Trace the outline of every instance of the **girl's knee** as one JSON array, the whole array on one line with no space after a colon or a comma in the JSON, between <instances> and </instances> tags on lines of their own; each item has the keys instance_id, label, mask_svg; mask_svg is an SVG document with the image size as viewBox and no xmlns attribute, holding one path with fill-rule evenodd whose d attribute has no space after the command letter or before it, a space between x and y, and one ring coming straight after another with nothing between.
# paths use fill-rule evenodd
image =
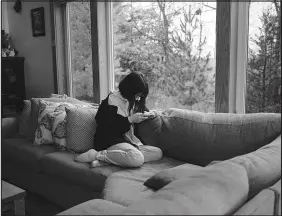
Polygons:
<instances>
[{"instance_id":1,"label":"girl's knee","mask_svg":"<svg viewBox=\"0 0 282 216\"><path fill-rule=\"evenodd\" d=\"M156 155L156 159L161 159L163 156L163 151L159 148L157 148L155 153Z\"/></svg>"},{"instance_id":2,"label":"girl's knee","mask_svg":"<svg viewBox=\"0 0 282 216\"><path fill-rule=\"evenodd\" d=\"M133 167L139 167L143 165L144 163L144 155L140 151L136 149L137 150L131 151L130 152L130 157L128 166Z\"/></svg>"}]
</instances>

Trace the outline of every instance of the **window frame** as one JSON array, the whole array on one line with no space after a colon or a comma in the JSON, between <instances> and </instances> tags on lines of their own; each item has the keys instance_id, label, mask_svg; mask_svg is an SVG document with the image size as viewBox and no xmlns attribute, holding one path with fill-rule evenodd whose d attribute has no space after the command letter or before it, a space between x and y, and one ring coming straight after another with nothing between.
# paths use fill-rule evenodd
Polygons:
<instances>
[{"instance_id":1,"label":"window frame","mask_svg":"<svg viewBox=\"0 0 282 216\"><path fill-rule=\"evenodd\" d=\"M216 100L216 112L245 114L246 82L247 67L248 61L248 56L249 8L250 1L245 2L217 2L217 19L220 18L217 22L217 36L216 41L220 41L220 43L216 43L216 89L215 94Z\"/></svg>"},{"instance_id":2,"label":"window frame","mask_svg":"<svg viewBox=\"0 0 282 216\"><path fill-rule=\"evenodd\" d=\"M245 21L249 19L249 1L243 2L225 2L217 1L216 41L216 68L215 101L215 113L245 113L246 89L246 79L248 55L248 33L249 23ZM107 95L110 91L114 90L114 76L113 51L112 6L111 2L90 1L91 13L92 40L93 66L93 87L94 99L96 103L100 103ZM57 68L58 87L59 93L67 93L71 95L70 88L70 77L67 73L67 69L68 51L66 47L59 49L60 45L55 43L56 47L55 51ZM68 32L59 25L56 25L56 17L55 20L55 31L58 36L56 41L62 41L62 34L65 38ZM62 9L58 10L55 8L59 6L66 8L66 2L52 5L54 8L54 17L59 16L58 13L63 13ZM57 59L59 59L65 61L64 65ZM62 52L65 52L64 57L62 57ZM98 56L93 54L98 52ZM67 77L67 83L64 77ZM65 16L65 24L67 16ZM60 85L64 85L63 89Z\"/></svg>"}]
</instances>

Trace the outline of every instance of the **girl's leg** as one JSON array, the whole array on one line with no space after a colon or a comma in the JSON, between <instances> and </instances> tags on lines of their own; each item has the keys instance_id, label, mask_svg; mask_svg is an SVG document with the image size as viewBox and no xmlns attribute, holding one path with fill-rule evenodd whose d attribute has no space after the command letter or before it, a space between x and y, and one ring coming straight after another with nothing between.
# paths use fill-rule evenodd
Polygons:
<instances>
[{"instance_id":1,"label":"girl's leg","mask_svg":"<svg viewBox=\"0 0 282 216\"><path fill-rule=\"evenodd\" d=\"M129 143L120 143L110 147L106 150L100 151L96 156L96 160L125 167L137 167L141 166L144 162L144 157L141 151L140 151ZM95 166L95 161L93 165L91 166Z\"/></svg>"},{"instance_id":2,"label":"girl's leg","mask_svg":"<svg viewBox=\"0 0 282 216\"><path fill-rule=\"evenodd\" d=\"M144 162L155 161L155 160L159 160L163 157L163 153L161 149L157 147L146 145L141 145L140 147L139 145L139 150L141 151L144 156Z\"/></svg>"}]
</instances>

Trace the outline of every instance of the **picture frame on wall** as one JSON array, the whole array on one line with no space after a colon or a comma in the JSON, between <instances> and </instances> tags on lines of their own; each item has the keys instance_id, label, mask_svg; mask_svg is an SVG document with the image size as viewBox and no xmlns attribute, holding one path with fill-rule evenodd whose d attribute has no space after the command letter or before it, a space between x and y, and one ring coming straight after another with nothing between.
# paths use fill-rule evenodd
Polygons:
<instances>
[{"instance_id":1,"label":"picture frame on wall","mask_svg":"<svg viewBox=\"0 0 282 216\"><path fill-rule=\"evenodd\" d=\"M37 8L31 9L31 15L32 27L32 31L33 37L44 36L45 36L45 26L44 11L44 7L41 7Z\"/></svg>"}]
</instances>

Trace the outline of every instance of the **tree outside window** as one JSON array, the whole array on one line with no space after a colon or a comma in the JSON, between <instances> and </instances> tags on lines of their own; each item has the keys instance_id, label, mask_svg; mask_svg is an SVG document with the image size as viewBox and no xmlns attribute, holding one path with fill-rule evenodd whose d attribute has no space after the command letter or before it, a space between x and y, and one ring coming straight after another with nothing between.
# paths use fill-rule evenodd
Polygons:
<instances>
[{"instance_id":1,"label":"tree outside window","mask_svg":"<svg viewBox=\"0 0 282 216\"><path fill-rule=\"evenodd\" d=\"M247 90L246 113L269 112L281 113L281 3L278 1L270 1L268 2L253 2L250 4L249 35L249 50L247 74Z\"/></svg>"}]
</instances>

